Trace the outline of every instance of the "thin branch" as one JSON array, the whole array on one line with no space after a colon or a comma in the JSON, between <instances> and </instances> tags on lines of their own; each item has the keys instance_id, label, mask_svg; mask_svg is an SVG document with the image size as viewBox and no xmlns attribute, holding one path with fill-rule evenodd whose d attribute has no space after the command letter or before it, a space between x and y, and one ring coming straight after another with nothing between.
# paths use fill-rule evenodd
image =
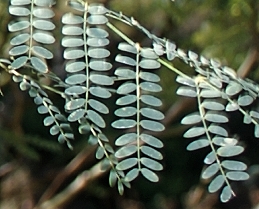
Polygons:
<instances>
[{"instance_id":1,"label":"thin branch","mask_svg":"<svg viewBox=\"0 0 259 209\"><path fill-rule=\"evenodd\" d=\"M86 164L86 161L89 161L89 158L93 158L96 147L96 146L92 147L88 147L84 148L81 152L77 154L75 158L61 171L52 182L50 185L41 197L38 203L38 205L39 205L44 202L53 197L57 191L67 178L68 178Z\"/></svg>"},{"instance_id":2,"label":"thin branch","mask_svg":"<svg viewBox=\"0 0 259 209\"><path fill-rule=\"evenodd\" d=\"M4 177L5 176L11 172L15 169L15 164L14 162L11 162L4 164L0 166L0 178Z\"/></svg>"},{"instance_id":3,"label":"thin branch","mask_svg":"<svg viewBox=\"0 0 259 209\"><path fill-rule=\"evenodd\" d=\"M237 71L237 75L242 78L244 78L248 75L251 70L253 66L257 61L258 59L258 52L256 48L252 47L253 48L250 48L245 59Z\"/></svg>"},{"instance_id":4,"label":"thin branch","mask_svg":"<svg viewBox=\"0 0 259 209\"><path fill-rule=\"evenodd\" d=\"M102 170L101 166L102 162L99 162L99 163L95 165L89 170L85 171L78 175L76 179L67 187L54 197L51 199L44 202L37 207L33 208L36 209L55 209L60 208L69 202L78 194L83 190L84 190L89 183L98 178L106 172Z\"/></svg>"}]
</instances>

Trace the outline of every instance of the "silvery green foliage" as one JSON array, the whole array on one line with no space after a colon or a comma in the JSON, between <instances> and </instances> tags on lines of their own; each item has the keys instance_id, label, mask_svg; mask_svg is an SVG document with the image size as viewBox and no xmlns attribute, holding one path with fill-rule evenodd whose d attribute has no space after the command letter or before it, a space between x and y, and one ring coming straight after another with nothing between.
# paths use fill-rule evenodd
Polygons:
<instances>
[{"instance_id":1,"label":"silvery green foliage","mask_svg":"<svg viewBox=\"0 0 259 209\"><path fill-rule=\"evenodd\" d=\"M123 53L116 56L115 60L122 65L115 70L115 74L119 77L117 79L125 81L117 88L117 94L121 95L116 102L119 107L114 114L120 118L112 123L112 126L118 129L130 129L131 131L120 136L116 139L115 144L120 147L115 154L116 158L123 159L117 164L116 168L123 171L128 170L124 180L129 182L135 179L140 173L149 180L153 182L157 182L159 178L154 171L159 171L163 169L163 167L158 161L162 159L162 154L156 149L162 147L163 143L149 132L159 132L164 130L164 126L158 121L163 119L164 115L157 109L162 103L159 99L149 94L160 92L162 89L158 83L160 80L159 76L152 71L160 67L160 63L156 60L158 57L152 48L143 48L142 50L138 44L133 46L123 42L119 44L118 48ZM129 55L133 55L132 59ZM149 131L148 134L144 131Z\"/></svg>"},{"instance_id":2,"label":"silvery green foliage","mask_svg":"<svg viewBox=\"0 0 259 209\"><path fill-rule=\"evenodd\" d=\"M51 32L55 27L51 20L54 14L50 7L54 4L53 0L11 0L9 8L9 13L17 17L15 21L9 23L8 27L9 31L15 34L10 43L12 47L8 53L15 58L12 62L11 67L16 70L21 68L25 66L26 64L30 64L34 69L40 73L47 73L48 69L45 59L53 59L53 53L47 49L44 45L48 44L52 44L56 41Z\"/></svg>"},{"instance_id":3,"label":"silvery green foliage","mask_svg":"<svg viewBox=\"0 0 259 209\"><path fill-rule=\"evenodd\" d=\"M44 46L46 45L54 43L55 39L51 32L55 27L51 18L55 15L50 6L55 5L53 0L10 0L9 13L17 18L12 22L8 26L9 31L13 33L13 36L10 42L11 47L9 54L13 59L9 66L10 71L13 75L13 80L19 83L19 86L22 91L28 90L30 95L34 100L35 104L38 105L38 110L39 114L49 114L44 120L44 125L50 127L50 135L58 135L58 139L61 143L66 142L69 148L73 149L69 141L69 140L74 139L74 135L66 118L52 102L49 98L47 93L42 88L39 82L29 75L24 75L18 72L22 68L29 68L34 70L40 78L42 76L52 77L57 82L61 81L57 77L48 72L48 67L46 63L46 59L53 59L53 53Z\"/></svg>"},{"instance_id":4,"label":"silvery green foliage","mask_svg":"<svg viewBox=\"0 0 259 209\"><path fill-rule=\"evenodd\" d=\"M109 76L112 65L107 60L111 52L105 47L109 44L108 33L102 26L109 20L105 17L107 10L101 5L90 5L86 2L70 0L66 3L78 14L70 13L64 14L62 18L63 27L61 32L65 35L62 40L62 44L65 48L64 57L67 61L65 69L68 75L65 81L67 85L64 93L70 97L66 100L65 109L69 114L68 119L69 122L77 122L80 124L79 129L79 133L84 134L90 134L89 143L93 145L98 144L96 154L96 158L101 160L105 157L103 164L103 169L111 168L110 175L110 179L115 178L119 185L119 191L122 193L123 184L129 187L128 183L123 181L124 173L116 169L115 166L118 162L117 158L115 157L113 148L110 144L108 139L101 130L106 127L106 123L102 115L109 113L109 109L103 102L110 98L112 95L109 90L110 86L114 84L114 78ZM114 180L110 180L110 184L113 185Z\"/></svg>"},{"instance_id":5,"label":"silvery green foliage","mask_svg":"<svg viewBox=\"0 0 259 209\"><path fill-rule=\"evenodd\" d=\"M45 117L43 122L45 126L51 127L50 128L50 134L52 135L56 135L58 136L58 140L61 144L62 143L66 142L69 148L72 149L72 145L71 145L69 140L74 139L74 135L65 115L61 113L61 112L53 103L49 98L47 93L42 89L40 85L36 82L31 77L17 73L16 72L14 76L13 74L13 81L19 83L19 86L22 91L26 91L27 90L30 96L34 99L34 103L38 106L37 110L39 114L47 114L49 115Z\"/></svg>"},{"instance_id":6,"label":"silvery green foliage","mask_svg":"<svg viewBox=\"0 0 259 209\"><path fill-rule=\"evenodd\" d=\"M255 127L255 137L259 137L258 130L258 111L251 106L258 96L258 85L249 80L239 78L234 70L222 65L213 59L209 60L191 51L187 53L168 40L159 38L152 34L132 18L129 18L121 14L112 13L111 16L121 19L131 25L136 27L146 34L153 42L153 49L158 56L165 56L170 61L176 58L181 60L195 70L198 75L194 77L190 77L164 62L160 60L167 67L178 74L176 81L181 84L176 93L180 95L195 98L199 107L198 111L184 117L182 123L191 126L184 134L184 138L195 138L187 147L187 150L195 150L210 146L211 150L203 160L207 167L201 174L201 178L210 180L208 188L209 192L214 192L221 191L220 198L222 202L227 202L235 195L231 187L231 181L240 181L248 179L249 175L245 172L247 167L244 163L234 159L234 157L240 154L244 151L244 147L239 142L235 136L230 136L225 125L229 122L227 114L230 111L240 111L244 116L244 123L248 124L253 123Z\"/></svg>"},{"instance_id":7,"label":"silvery green foliage","mask_svg":"<svg viewBox=\"0 0 259 209\"><path fill-rule=\"evenodd\" d=\"M55 15L51 8L54 4L54 0L10 0L9 13L17 18L8 25L8 30L14 34L11 40L10 60L0 59L0 66L13 76L13 80L19 84L21 90L27 90L37 106L39 114L48 114L43 121L45 126L49 126L51 135L58 135L59 142L65 142L72 148L69 140L74 139L74 135L70 127L70 123L78 123L78 133L87 136L90 144L97 145L96 158L102 160L103 169L110 169L109 182L111 186L117 185L121 195L125 186L130 188L130 183L141 174L151 182L156 182L160 179L157 171L164 169L161 163L163 157L159 150L163 145L162 141L152 134L165 130L161 120L165 117L159 110L162 104L158 94L162 90L159 84L160 79L156 72L162 65L178 75L176 80L180 85L176 94L196 99L198 108L195 112L185 116L182 120L182 124L188 125L188 130L184 133L184 137L192 140L186 149L191 151L207 147L211 148L204 160L206 166L200 177L209 181L208 190L212 192L220 191L220 201L227 202L234 194L231 187L231 181L247 180L249 176L246 172L247 165L234 158L242 153L244 149L237 137L229 134L227 126L228 122L228 112L239 111L244 115L243 123L253 123L255 136L259 138L259 112L253 107L258 95L259 86L250 80L238 78L234 70L222 65L213 59L209 60L191 51L185 52L169 40L160 38L152 34L134 19L110 10L99 4L90 4L81 0L68 0L67 4L71 11L62 17L62 32L63 36L61 43L64 48L65 68L67 77L63 81L48 69L46 59L53 59L53 54L46 46L54 43L55 39L51 32L55 27L51 18ZM106 127L105 115L112 114L106 103L115 92L117 99L114 115L118 118L110 125L121 133L115 140L115 146L111 145L110 141L104 132ZM117 27L112 24L115 20L137 29L153 42L152 46L141 46L130 39ZM195 70L198 76L190 77L172 66L171 61L178 59ZM48 95L47 90L59 94L65 101L64 114L55 106ZM111 32L122 39L118 46L119 53L109 51L110 40L108 36ZM44 76L51 80L52 86L44 85L39 79ZM36 71L36 76L32 76L28 70ZM27 70L25 73L20 69ZM115 60L110 59L115 56Z\"/></svg>"}]
</instances>

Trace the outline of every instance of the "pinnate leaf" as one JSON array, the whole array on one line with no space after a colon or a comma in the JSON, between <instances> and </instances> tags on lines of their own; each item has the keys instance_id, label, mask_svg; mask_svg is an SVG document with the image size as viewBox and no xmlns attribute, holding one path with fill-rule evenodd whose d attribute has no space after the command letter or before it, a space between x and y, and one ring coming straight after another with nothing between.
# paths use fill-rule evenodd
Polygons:
<instances>
[{"instance_id":1,"label":"pinnate leaf","mask_svg":"<svg viewBox=\"0 0 259 209\"><path fill-rule=\"evenodd\" d=\"M101 128L105 128L106 126L106 124L103 118L96 112L92 110L87 110L87 114L90 120L94 123L99 127Z\"/></svg>"},{"instance_id":2,"label":"pinnate leaf","mask_svg":"<svg viewBox=\"0 0 259 209\"><path fill-rule=\"evenodd\" d=\"M216 163L213 164L209 166L203 171L202 176L203 179L208 179L215 175L219 170L219 165Z\"/></svg>"},{"instance_id":3,"label":"pinnate leaf","mask_svg":"<svg viewBox=\"0 0 259 209\"><path fill-rule=\"evenodd\" d=\"M117 164L116 169L121 170L126 170L130 168L131 168L137 164L138 160L137 158L129 158L127 159L126 159L118 163L118 166Z\"/></svg>"},{"instance_id":4,"label":"pinnate leaf","mask_svg":"<svg viewBox=\"0 0 259 209\"><path fill-rule=\"evenodd\" d=\"M192 113L184 117L181 121L182 124L187 125L195 124L201 122L201 117L199 113L197 112L193 113Z\"/></svg>"},{"instance_id":5,"label":"pinnate leaf","mask_svg":"<svg viewBox=\"0 0 259 209\"><path fill-rule=\"evenodd\" d=\"M196 140L192 142L187 146L187 150L190 151L191 151L203 148L209 146L210 143L209 140L205 139L198 139L200 140Z\"/></svg>"},{"instance_id":6,"label":"pinnate leaf","mask_svg":"<svg viewBox=\"0 0 259 209\"><path fill-rule=\"evenodd\" d=\"M237 146L227 146L221 147L217 150L217 154L223 157L230 157L235 156L241 154L244 150L245 149L241 146L235 145Z\"/></svg>"},{"instance_id":7,"label":"pinnate leaf","mask_svg":"<svg viewBox=\"0 0 259 209\"><path fill-rule=\"evenodd\" d=\"M221 175L216 176L214 179L213 179L209 185L208 190L209 192L213 193L217 191L223 186L224 182L225 181L223 176Z\"/></svg>"},{"instance_id":8,"label":"pinnate leaf","mask_svg":"<svg viewBox=\"0 0 259 209\"><path fill-rule=\"evenodd\" d=\"M140 136L141 140L148 144L149 145L157 148L161 148L163 147L163 143L157 138L151 135L142 133Z\"/></svg>"},{"instance_id":9,"label":"pinnate leaf","mask_svg":"<svg viewBox=\"0 0 259 209\"><path fill-rule=\"evenodd\" d=\"M231 179L229 180L240 181L246 180L250 177L249 176L246 172L240 171L230 171L226 173L227 178Z\"/></svg>"},{"instance_id":10,"label":"pinnate leaf","mask_svg":"<svg viewBox=\"0 0 259 209\"><path fill-rule=\"evenodd\" d=\"M116 139L115 144L117 146L122 146L132 142L136 140L137 138L137 134L135 133L127 133L123 135Z\"/></svg>"},{"instance_id":11,"label":"pinnate leaf","mask_svg":"<svg viewBox=\"0 0 259 209\"><path fill-rule=\"evenodd\" d=\"M204 134L205 132L205 128L203 127L193 127L191 128L185 132L183 136L186 138L190 138L200 136Z\"/></svg>"},{"instance_id":12,"label":"pinnate leaf","mask_svg":"<svg viewBox=\"0 0 259 209\"><path fill-rule=\"evenodd\" d=\"M158 182L159 180L158 176L157 175L157 174L150 170L146 168L141 168L141 172L143 176L147 179L152 182Z\"/></svg>"},{"instance_id":13,"label":"pinnate leaf","mask_svg":"<svg viewBox=\"0 0 259 209\"><path fill-rule=\"evenodd\" d=\"M157 132L163 131L165 129L164 125L158 122L149 120L141 120L140 123L141 126L145 129Z\"/></svg>"},{"instance_id":14,"label":"pinnate leaf","mask_svg":"<svg viewBox=\"0 0 259 209\"><path fill-rule=\"evenodd\" d=\"M158 160L162 160L163 158L162 154L153 148L148 146L143 145L142 147L141 145L141 149L142 153L148 156Z\"/></svg>"},{"instance_id":15,"label":"pinnate leaf","mask_svg":"<svg viewBox=\"0 0 259 209\"><path fill-rule=\"evenodd\" d=\"M229 170L233 170L240 171L246 170L247 168L246 164L243 163L243 162L231 160L225 160L221 163L223 167Z\"/></svg>"},{"instance_id":16,"label":"pinnate leaf","mask_svg":"<svg viewBox=\"0 0 259 209\"><path fill-rule=\"evenodd\" d=\"M112 123L112 126L115 128L122 129L131 128L135 126L137 124L135 120L129 119L120 119Z\"/></svg>"},{"instance_id":17,"label":"pinnate leaf","mask_svg":"<svg viewBox=\"0 0 259 209\"><path fill-rule=\"evenodd\" d=\"M233 193L231 188L227 185L227 186L224 187L221 193L220 198L223 203L228 202L231 198Z\"/></svg>"},{"instance_id":18,"label":"pinnate leaf","mask_svg":"<svg viewBox=\"0 0 259 209\"><path fill-rule=\"evenodd\" d=\"M115 157L119 158L123 158L129 156L133 154L137 151L137 146L135 145L127 145L129 146L125 146L121 147L117 152L116 150Z\"/></svg>"},{"instance_id":19,"label":"pinnate leaf","mask_svg":"<svg viewBox=\"0 0 259 209\"><path fill-rule=\"evenodd\" d=\"M143 165L153 170L155 170L159 171L163 169L163 166L158 162L152 159L146 157L142 157L141 160L140 160Z\"/></svg>"},{"instance_id":20,"label":"pinnate leaf","mask_svg":"<svg viewBox=\"0 0 259 209\"><path fill-rule=\"evenodd\" d=\"M135 168L131 170L126 174L125 179L125 181L129 182L133 181L137 176L138 178L139 173L139 169Z\"/></svg>"}]
</instances>

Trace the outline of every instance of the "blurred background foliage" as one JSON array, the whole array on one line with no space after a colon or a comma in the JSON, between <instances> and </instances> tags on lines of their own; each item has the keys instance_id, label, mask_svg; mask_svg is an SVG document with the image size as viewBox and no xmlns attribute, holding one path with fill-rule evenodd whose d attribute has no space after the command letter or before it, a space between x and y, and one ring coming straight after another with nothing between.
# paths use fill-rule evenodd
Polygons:
<instances>
[{"instance_id":1,"label":"blurred background foliage","mask_svg":"<svg viewBox=\"0 0 259 209\"><path fill-rule=\"evenodd\" d=\"M92 0L88 2L100 2L112 10L121 11L128 16L132 16L150 31L160 37L165 37L173 41L180 48L193 51L208 58L217 58L224 64L236 69L241 76L246 76L256 81L259 81L258 66L259 36L259 23L258 18L259 0L177 0L173 1L167 0ZM62 208L83 208L156 209L164 209L199 208L200 202L207 200L207 208L241 208L241 204L235 205L240 199L235 199L231 203L223 205L219 203L217 196L206 194L206 182L199 182L199 176L203 166L203 159L206 154L207 150L192 153L186 152L186 146L189 141L181 137L185 127L179 125L180 118L185 114L194 110L195 106L194 102L175 96L175 91L177 87L174 74L166 70L159 70L164 91L159 95L164 103L163 110L168 116L166 131L159 136L164 142L164 170L160 174L160 183L153 184L139 177L133 184L131 190L127 190L125 196L119 196L115 188L109 188L107 175L93 182L65 206ZM20 92L16 84L12 83L9 76L2 72L0 78L0 85L4 95L0 100L0 166L1 194L0 208L22 208L14 203L19 202L28 206L23 208L32 208L57 175L62 172L66 165L85 149L89 147L85 138L79 135L74 143L74 150L70 151L63 145L58 144L56 139L48 134L48 129L42 125L42 117L37 114L36 108L26 92ZM57 42L52 47L55 54L54 60L49 64L52 70L59 75L64 77L62 51L59 40L61 39L60 20L62 14L68 11L63 0L58 0L55 9L56 15L54 19L57 26L56 34ZM258 157L259 143L253 138L249 127L236 122L237 115L233 115L234 121L231 127L240 134L240 138L248 147L244 160L249 164L255 164L259 162ZM0 37L1 57L8 57L7 53L10 36L7 31L7 24L12 18L8 13L8 0L0 0ZM68 176L57 191L59 191L66 187L76 176L79 172L89 168L96 163L94 157L87 156L74 173ZM137 31L120 23L116 23L130 38L143 44L149 46L148 40ZM194 72L178 60L174 60L174 66L186 73L193 74ZM111 51L116 49L119 40L113 37L113 42L110 47ZM54 100L62 107L64 102L53 95ZM17 192L23 186L25 181L28 187L26 191ZM113 137L115 132L111 129L107 135ZM22 174L24 182L20 183ZM10 180L12 185L13 191L10 187ZM20 173L17 178L16 172ZM200 208L206 209L204 205Z\"/></svg>"}]
</instances>

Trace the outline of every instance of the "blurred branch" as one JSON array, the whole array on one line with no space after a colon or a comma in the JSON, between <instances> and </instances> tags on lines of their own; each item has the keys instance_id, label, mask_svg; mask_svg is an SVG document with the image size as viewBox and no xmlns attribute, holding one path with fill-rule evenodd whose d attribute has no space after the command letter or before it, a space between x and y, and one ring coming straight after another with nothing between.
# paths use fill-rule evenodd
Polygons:
<instances>
[{"instance_id":1,"label":"blurred branch","mask_svg":"<svg viewBox=\"0 0 259 209\"><path fill-rule=\"evenodd\" d=\"M99 162L99 163L95 165L89 170L84 171L76 177L76 179L72 182L62 191L51 199L44 202L34 208L35 209L55 209L60 208L69 202L79 193L86 188L87 185L92 181L96 179L105 173L106 172L102 170L101 166L102 162Z\"/></svg>"},{"instance_id":2,"label":"blurred branch","mask_svg":"<svg viewBox=\"0 0 259 209\"><path fill-rule=\"evenodd\" d=\"M189 107L194 105L195 104L195 100L192 98L183 98L179 100L172 105L165 114L165 118L161 121L165 126L167 126L171 123L177 118L181 116L186 109L190 110L190 108Z\"/></svg>"},{"instance_id":3,"label":"blurred branch","mask_svg":"<svg viewBox=\"0 0 259 209\"><path fill-rule=\"evenodd\" d=\"M245 59L237 71L238 76L242 78L244 78L248 75L251 70L253 65L257 62L258 58L258 52L256 48L252 47L253 48L250 48Z\"/></svg>"},{"instance_id":4,"label":"blurred branch","mask_svg":"<svg viewBox=\"0 0 259 209\"><path fill-rule=\"evenodd\" d=\"M13 163L7 163L5 164L0 166L0 178L1 178L13 171L15 168L15 164Z\"/></svg>"},{"instance_id":5,"label":"blurred branch","mask_svg":"<svg viewBox=\"0 0 259 209\"><path fill-rule=\"evenodd\" d=\"M87 160L94 158L94 154L96 147L97 146L93 146L89 147L87 145L87 147L83 149L80 153L78 153L72 161L59 173L47 189L41 197L38 204L40 204L46 201L54 196L54 195L67 178L68 178L82 167L85 166Z\"/></svg>"}]
</instances>

